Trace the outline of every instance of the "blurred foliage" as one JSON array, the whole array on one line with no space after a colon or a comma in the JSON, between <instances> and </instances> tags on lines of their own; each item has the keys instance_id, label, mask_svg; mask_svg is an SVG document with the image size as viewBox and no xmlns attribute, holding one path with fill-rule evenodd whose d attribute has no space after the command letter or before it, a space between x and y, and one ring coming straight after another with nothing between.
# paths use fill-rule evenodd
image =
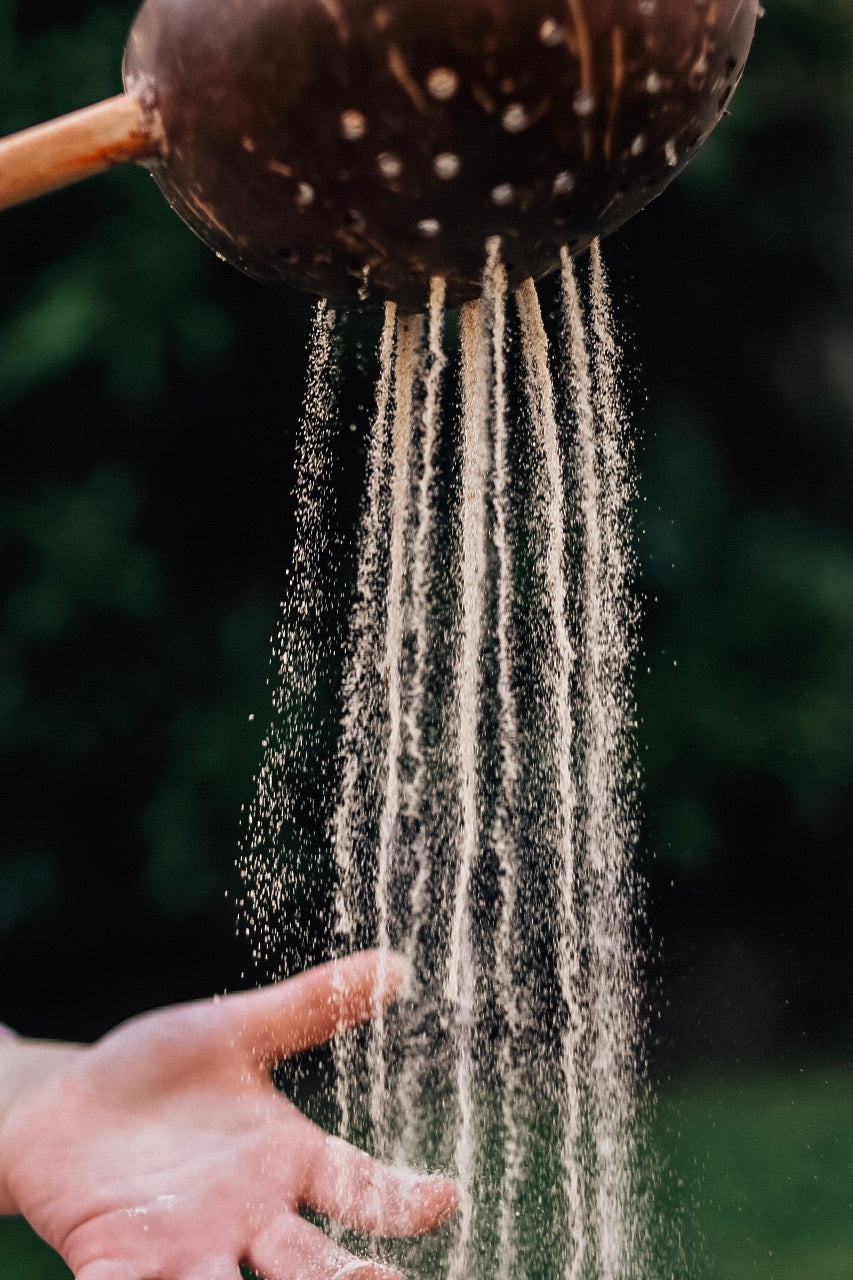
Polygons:
<instances>
[{"instance_id":1,"label":"blurred foliage","mask_svg":"<svg viewBox=\"0 0 853 1280\"><path fill-rule=\"evenodd\" d=\"M267 655L289 559L292 441L304 373L309 304L266 292L215 261L170 213L146 175L129 169L4 214L0 278L0 417L2 421L0 753L4 795L0 831L0 961L5 1015L27 1029L88 1034L146 1001L238 981L247 952L232 940L235 843L268 715ZM841 942L849 930L853 823L853 542L849 493L853 447L853 10L848 0L769 0L746 76L727 119L684 178L607 247L630 358L641 470L638 518L645 623L638 683L645 782L643 850L651 927L674 941L769 918L779 921L777 960L744 962L733 983L782 1005L767 971L792 949L814 994L833 984L852 1008L853 960ZM47 0L36 6L0 0L0 131L11 130L116 92L129 4ZM767 1052L851 1049L851 1019L829 1010L820 1028L769 1017ZM369 398L370 361L363 355L341 411L343 423ZM696 989L674 985L669 1000L691 1011ZM347 338L354 350L374 329L354 322ZM350 436L352 471L362 442Z\"/></svg>"},{"instance_id":2,"label":"blurred foliage","mask_svg":"<svg viewBox=\"0 0 853 1280\"><path fill-rule=\"evenodd\" d=\"M800 982L827 1014L823 1034L788 1022L784 1049L850 1052L853 1034L849 1008L853 974L846 938L853 892L851 777L853 770L853 510L849 499L853 446L853 6L843 0L817 6L798 0L768 4L743 84L724 123L680 183L624 235L625 277L637 282L630 310L644 386L640 542L646 600L645 653L640 672L647 852L658 861L650 872L675 916L701 917L707 929L723 918L753 932L759 919L774 921L782 950L800 952ZM732 976L735 985L769 985L767 966ZM776 974L789 967L787 954L772 967Z\"/></svg>"},{"instance_id":3,"label":"blurred foliage","mask_svg":"<svg viewBox=\"0 0 853 1280\"><path fill-rule=\"evenodd\" d=\"M761 893L775 891L763 881L772 866L779 878L797 877L801 896L825 898L825 884L801 873L816 860L849 896L852 811L843 794L853 771L853 702L850 683L853 636L853 549L849 481L853 450L853 313L851 309L853 182L853 9L841 2L818 7L791 1L770 6L732 114L674 193L654 272L644 285L643 313L656 318L639 336L649 389L649 436L644 463L643 556L650 599L648 635L662 633L660 651L649 645L651 671L641 683L647 730L649 795L660 813L659 856L691 866L704 881L750 874L744 856L748 842ZM639 220L640 237L657 229Z\"/></svg>"},{"instance_id":4,"label":"blurred foliage","mask_svg":"<svg viewBox=\"0 0 853 1280\"><path fill-rule=\"evenodd\" d=\"M706 1082L677 1098L665 1098L657 1118L655 1138L666 1164L666 1177L661 1184L660 1208L665 1220L680 1218L686 1256L696 1258L698 1273L708 1280L801 1280L807 1276L820 1276L825 1280L845 1280L853 1271L853 1226L850 1191L853 1180L853 1082L848 1071L817 1074L803 1071L794 1076L760 1074L747 1079Z\"/></svg>"}]
</instances>

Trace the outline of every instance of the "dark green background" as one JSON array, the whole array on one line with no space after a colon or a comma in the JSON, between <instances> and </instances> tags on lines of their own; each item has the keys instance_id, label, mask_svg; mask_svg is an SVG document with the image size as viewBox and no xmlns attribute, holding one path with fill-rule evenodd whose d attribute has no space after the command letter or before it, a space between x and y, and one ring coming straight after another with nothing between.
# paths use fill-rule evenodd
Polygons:
<instances>
[{"instance_id":1,"label":"dark green background","mask_svg":"<svg viewBox=\"0 0 853 1280\"><path fill-rule=\"evenodd\" d=\"M847 0L771 0L730 116L685 176L606 248L631 362L640 472L638 522L644 608L638 688L644 782L641 863L649 885L649 923L663 950L648 965L655 1014L651 1072L666 1095L661 1137L699 1209L713 1275L846 1280L853 1274L853 1113L853 858L853 230L853 5ZM145 174L129 169L3 215L0 221L0 564L3 579L0 683L0 1016L29 1033L88 1037L143 1006L236 985L252 975L247 948L235 935L235 848L268 713L268 651L289 558L293 431L302 392L309 305L266 292L215 261L169 212ZM0 133L115 93L131 6L82 0L0 1ZM343 425L369 397L368 366L342 408ZM11 1278L30 1276L13 1239L0 1234Z\"/></svg>"}]
</instances>

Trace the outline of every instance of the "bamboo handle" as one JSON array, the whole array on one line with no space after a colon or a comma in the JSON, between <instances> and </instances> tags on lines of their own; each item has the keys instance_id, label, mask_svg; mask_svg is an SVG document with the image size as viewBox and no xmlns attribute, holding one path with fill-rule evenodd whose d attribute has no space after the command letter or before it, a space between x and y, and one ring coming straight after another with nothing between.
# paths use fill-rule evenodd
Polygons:
<instances>
[{"instance_id":1,"label":"bamboo handle","mask_svg":"<svg viewBox=\"0 0 853 1280\"><path fill-rule=\"evenodd\" d=\"M0 211L106 170L115 165L156 156L161 149L162 135L155 112L132 94L121 95L0 140Z\"/></svg>"}]
</instances>

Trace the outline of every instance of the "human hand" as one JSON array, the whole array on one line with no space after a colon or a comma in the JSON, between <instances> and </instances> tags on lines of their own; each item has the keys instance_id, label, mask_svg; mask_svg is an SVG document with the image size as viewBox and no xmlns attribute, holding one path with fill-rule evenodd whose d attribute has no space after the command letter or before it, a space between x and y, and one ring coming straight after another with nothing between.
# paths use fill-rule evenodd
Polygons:
<instances>
[{"instance_id":1,"label":"human hand","mask_svg":"<svg viewBox=\"0 0 853 1280\"><path fill-rule=\"evenodd\" d=\"M393 1280L392 1269L351 1255L299 1215L301 1207L314 1209L347 1227L379 1235L410 1236L434 1230L456 1212L457 1193L451 1180L384 1165L315 1126L273 1088L269 1074L274 1063L368 1019L376 1008L375 984L383 974L382 1004L395 1000L404 982L405 968L398 958L365 953L267 988L154 1012L129 1021L92 1046L51 1050L34 1047L0 1122L0 1208L21 1213L63 1257L79 1280L239 1280L241 1263L268 1280Z\"/></svg>"}]
</instances>

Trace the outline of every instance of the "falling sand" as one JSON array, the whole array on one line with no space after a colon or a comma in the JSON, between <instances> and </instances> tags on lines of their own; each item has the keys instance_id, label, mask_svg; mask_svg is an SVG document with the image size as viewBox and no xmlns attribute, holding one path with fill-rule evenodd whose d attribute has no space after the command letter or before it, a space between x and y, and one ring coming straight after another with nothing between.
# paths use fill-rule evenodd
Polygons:
<instances>
[{"instance_id":1,"label":"falling sand","mask_svg":"<svg viewBox=\"0 0 853 1280\"><path fill-rule=\"evenodd\" d=\"M508 1280L534 1267L568 1280L642 1280L648 1273L640 1180L640 1013L633 927L637 888L630 866L633 843L631 468L614 330L599 247L593 246L586 302L569 255L562 257L561 349L551 351L536 289L528 280L510 300L497 242L489 244L481 299L462 308L458 357L444 353L444 286L434 279L426 321L385 312L344 670L335 800L327 828L338 880L330 953L371 945L403 951L413 968L412 991L387 1014L377 1002L370 1038L340 1037L336 1049L337 1121L341 1132L390 1159L452 1166L461 1189L461 1212L439 1240L405 1256L408 1270L459 1280L474 1274ZM278 694L280 715L296 714L311 678L310 621L323 596L320 559L330 537L321 492L331 460L331 394L323 370L331 355L335 320L322 305L317 311L298 464L295 560L286 639L279 639L281 678L302 680L297 695ZM282 795L296 772L283 758L299 738L280 730L269 739L246 840L247 915L274 915L287 891L286 856L262 858L264 843L286 850L294 801ZM458 389L458 415L444 409L450 387ZM550 1142L537 1137L537 1117L548 1116Z\"/></svg>"}]
</instances>

